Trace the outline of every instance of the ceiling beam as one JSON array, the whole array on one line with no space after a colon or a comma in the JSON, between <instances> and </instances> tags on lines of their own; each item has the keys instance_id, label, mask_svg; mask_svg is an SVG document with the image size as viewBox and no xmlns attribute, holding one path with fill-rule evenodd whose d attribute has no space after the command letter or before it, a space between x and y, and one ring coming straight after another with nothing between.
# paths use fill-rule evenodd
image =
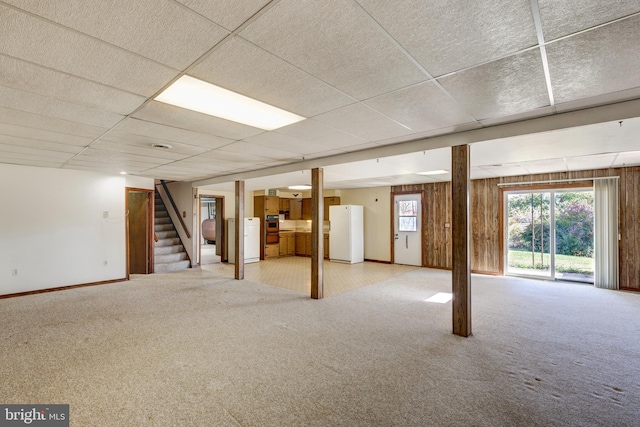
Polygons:
<instances>
[{"instance_id":1,"label":"ceiling beam","mask_svg":"<svg viewBox=\"0 0 640 427\"><path fill-rule=\"evenodd\" d=\"M238 180L245 180L347 163L442 148L468 144L484 141L552 131L611 121L640 117L640 98L634 100L550 115L542 117L439 136L424 138L353 152L321 158L302 161L274 167L209 178L192 182L193 187L226 183Z\"/></svg>"}]
</instances>

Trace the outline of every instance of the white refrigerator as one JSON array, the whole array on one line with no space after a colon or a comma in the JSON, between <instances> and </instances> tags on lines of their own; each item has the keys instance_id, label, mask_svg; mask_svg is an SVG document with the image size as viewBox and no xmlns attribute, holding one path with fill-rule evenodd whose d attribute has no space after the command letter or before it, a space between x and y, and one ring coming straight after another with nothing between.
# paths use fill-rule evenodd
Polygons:
<instances>
[{"instance_id":1,"label":"white refrigerator","mask_svg":"<svg viewBox=\"0 0 640 427\"><path fill-rule=\"evenodd\" d=\"M363 206L355 205L335 205L329 207L330 230L329 237L329 256L331 261L350 263L358 263L364 261L364 237L363 214Z\"/></svg>"},{"instance_id":2,"label":"white refrigerator","mask_svg":"<svg viewBox=\"0 0 640 427\"><path fill-rule=\"evenodd\" d=\"M260 252L260 219L256 217L244 219L244 253L245 263L259 262ZM235 265L235 218L231 218L227 220L227 231L226 235L228 244L228 262Z\"/></svg>"}]
</instances>

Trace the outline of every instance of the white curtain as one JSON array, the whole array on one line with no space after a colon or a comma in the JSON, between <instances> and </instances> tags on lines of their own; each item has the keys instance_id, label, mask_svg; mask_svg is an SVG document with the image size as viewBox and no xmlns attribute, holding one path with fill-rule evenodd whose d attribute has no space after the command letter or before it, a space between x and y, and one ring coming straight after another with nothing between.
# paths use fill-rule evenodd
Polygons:
<instances>
[{"instance_id":1,"label":"white curtain","mask_svg":"<svg viewBox=\"0 0 640 427\"><path fill-rule=\"evenodd\" d=\"M594 180L595 230L595 272L594 285L599 288L612 289L619 289L618 271L618 177L613 178L599 179Z\"/></svg>"}]
</instances>

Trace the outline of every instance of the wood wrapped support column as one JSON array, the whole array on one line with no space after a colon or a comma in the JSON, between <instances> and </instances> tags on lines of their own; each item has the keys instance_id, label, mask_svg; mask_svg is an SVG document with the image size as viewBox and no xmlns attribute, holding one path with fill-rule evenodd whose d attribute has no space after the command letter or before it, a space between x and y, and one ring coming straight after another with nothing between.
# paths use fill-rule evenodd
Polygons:
<instances>
[{"instance_id":1,"label":"wood wrapped support column","mask_svg":"<svg viewBox=\"0 0 640 427\"><path fill-rule=\"evenodd\" d=\"M244 280L244 217L245 197L245 185L244 181L235 181L235 228L233 231L233 236L228 236L226 237L235 239L234 253L235 259L235 271L234 276L236 280Z\"/></svg>"},{"instance_id":2,"label":"wood wrapped support column","mask_svg":"<svg viewBox=\"0 0 640 427\"><path fill-rule=\"evenodd\" d=\"M324 220L323 168L314 168L312 171L312 217L311 243L311 260L312 264L311 269L311 298L316 299L323 299L323 284L324 238L323 224Z\"/></svg>"},{"instance_id":3,"label":"wood wrapped support column","mask_svg":"<svg viewBox=\"0 0 640 427\"><path fill-rule=\"evenodd\" d=\"M472 335L471 320L471 268L470 245L471 236L470 231L470 145L452 146L452 268L453 314L453 334L465 337Z\"/></svg>"}]
</instances>

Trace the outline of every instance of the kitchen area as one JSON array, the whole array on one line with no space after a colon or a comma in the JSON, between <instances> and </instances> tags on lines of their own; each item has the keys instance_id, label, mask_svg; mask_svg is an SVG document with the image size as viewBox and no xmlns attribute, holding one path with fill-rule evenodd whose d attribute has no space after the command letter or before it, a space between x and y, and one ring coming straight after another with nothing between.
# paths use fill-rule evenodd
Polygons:
<instances>
[{"instance_id":1,"label":"kitchen area","mask_svg":"<svg viewBox=\"0 0 640 427\"><path fill-rule=\"evenodd\" d=\"M311 256L312 198L304 198L282 197L275 195L255 195L254 200L254 216L260 219L261 228L260 235L260 260L266 260L276 258L292 256ZM346 263L363 262L363 228L362 207L358 207L360 214L344 226L340 225L335 221L342 223L341 212L335 211L341 202L339 196L324 197L324 220L323 224L324 238L324 258ZM335 247L346 248L354 247L355 254L349 253L338 258L332 259L331 248L333 238ZM342 231L338 234L331 232L332 226ZM335 254L341 253L340 249L334 249ZM345 233L344 229L356 231ZM351 234L356 234L352 239Z\"/></svg>"}]
</instances>

